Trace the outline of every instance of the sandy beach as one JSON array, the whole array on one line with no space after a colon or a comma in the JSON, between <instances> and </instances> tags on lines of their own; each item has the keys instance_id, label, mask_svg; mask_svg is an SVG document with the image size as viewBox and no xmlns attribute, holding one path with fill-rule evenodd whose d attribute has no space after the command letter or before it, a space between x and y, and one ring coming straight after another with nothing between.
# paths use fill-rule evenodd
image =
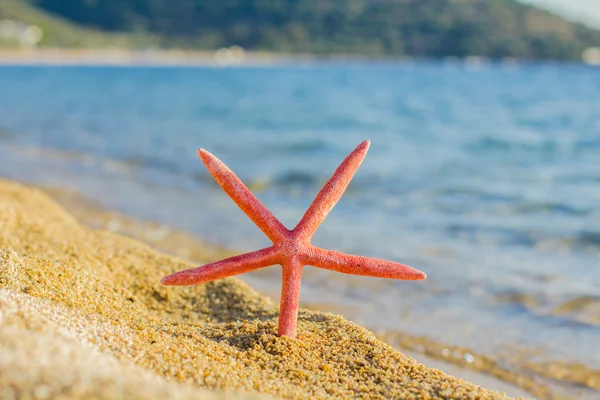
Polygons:
<instances>
[{"instance_id":1,"label":"sandy beach","mask_svg":"<svg viewBox=\"0 0 600 400\"><path fill-rule=\"evenodd\" d=\"M144 243L104 230L93 230L84 226L41 191L8 181L0 181L0 398L199 398L253 398L273 396L287 398L324 398L335 397L441 399L457 398L500 399L507 397L422 365L377 339L372 332L333 314L301 310L297 340L276 337L277 305L239 280L233 278L193 287L175 289L161 286L158 279L169 273L191 267L186 261L159 253Z\"/></svg>"}]
</instances>

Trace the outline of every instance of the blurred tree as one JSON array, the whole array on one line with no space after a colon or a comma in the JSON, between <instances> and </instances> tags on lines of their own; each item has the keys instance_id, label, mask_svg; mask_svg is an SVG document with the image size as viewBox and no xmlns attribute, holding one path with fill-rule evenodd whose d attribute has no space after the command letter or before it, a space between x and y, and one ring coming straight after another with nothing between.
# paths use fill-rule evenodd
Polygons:
<instances>
[{"instance_id":1,"label":"blurred tree","mask_svg":"<svg viewBox=\"0 0 600 400\"><path fill-rule=\"evenodd\" d=\"M600 32L567 21L541 10L510 0L162 0L28 0L32 4L86 26L111 31L155 34L162 37L164 45L184 44L209 48L236 45L249 49L294 52L379 54L440 57L477 55L498 58L504 57L569 59L578 58L585 48L600 44Z\"/></svg>"}]
</instances>

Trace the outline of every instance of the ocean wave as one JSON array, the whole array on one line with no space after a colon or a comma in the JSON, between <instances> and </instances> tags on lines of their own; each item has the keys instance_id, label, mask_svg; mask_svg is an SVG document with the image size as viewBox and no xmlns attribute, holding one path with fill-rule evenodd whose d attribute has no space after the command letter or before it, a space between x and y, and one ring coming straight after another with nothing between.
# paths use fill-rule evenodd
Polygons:
<instances>
[{"instance_id":1,"label":"ocean wave","mask_svg":"<svg viewBox=\"0 0 600 400\"><path fill-rule=\"evenodd\" d=\"M503 227L494 227L477 225L475 224L453 223L446 226L444 229L449 236L460 237L476 242L487 243L492 242L497 245L517 245L531 247L535 246L536 242L532 232L528 232L523 230Z\"/></svg>"},{"instance_id":2,"label":"ocean wave","mask_svg":"<svg viewBox=\"0 0 600 400\"><path fill-rule=\"evenodd\" d=\"M600 231L589 231L585 230L580 232L575 236L574 245L576 246L587 247L600 248Z\"/></svg>"},{"instance_id":3,"label":"ocean wave","mask_svg":"<svg viewBox=\"0 0 600 400\"><path fill-rule=\"evenodd\" d=\"M600 150L600 140L596 139L591 139L589 140L581 140L577 142L574 146L574 151L578 154L592 152L596 152Z\"/></svg>"},{"instance_id":4,"label":"ocean wave","mask_svg":"<svg viewBox=\"0 0 600 400\"><path fill-rule=\"evenodd\" d=\"M276 153L281 152L298 154L322 152L332 151L332 147L324 141L320 139L305 139L307 140L295 141L282 141L265 145L266 152L274 152Z\"/></svg>"},{"instance_id":5,"label":"ocean wave","mask_svg":"<svg viewBox=\"0 0 600 400\"><path fill-rule=\"evenodd\" d=\"M597 399L600 395L600 371L594 369L582 364L578 364L552 359L552 354L543 354L538 351L515 348L509 353L483 354L472 349L435 341L426 337L407 334L403 332L392 332L382 331L377 333L378 337L396 347L425 355L432 358L490 375L517 386L540 399L556 400L575 397L583 399Z\"/></svg>"},{"instance_id":6,"label":"ocean wave","mask_svg":"<svg viewBox=\"0 0 600 400\"><path fill-rule=\"evenodd\" d=\"M580 155L584 153L596 153L600 148L600 141L595 139L580 139L576 141L564 141L542 137L536 135L528 137L524 135L527 138L515 137L511 138L486 136L466 144L467 150L475 152L509 153L512 152L530 152L534 155L539 156L555 155L560 153L576 155Z\"/></svg>"},{"instance_id":7,"label":"ocean wave","mask_svg":"<svg viewBox=\"0 0 600 400\"><path fill-rule=\"evenodd\" d=\"M8 130L0 126L0 140L5 139L7 139L13 136Z\"/></svg>"},{"instance_id":8,"label":"ocean wave","mask_svg":"<svg viewBox=\"0 0 600 400\"><path fill-rule=\"evenodd\" d=\"M175 162L162 158L155 157L149 156L131 156L127 157L124 157L118 160L128 166L135 168L146 168L157 169L176 174L182 172L181 166Z\"/></svg>"},{"instance_id":9,"label":"ocean wave","mask_svg":"<svg viewBox=\"0 0 600 400\"><path fill-rule=\"evenodd\" d=\"M594 253L600 251L600 231L580 230L571 235L567 235L542 239L539 240L539 244L545 247L551 246L557 249L562 249L560 248L568 249L572 251L586 252L590 252Z\"/></svg>"},{"instance_id":10,"label":"ocean wave","mask_svg":"<svg viewBox=\"0 0 600 400\"><path fill-rule=\"evenodd\" d=\"M304 171L296 170L290 170L292 171L287 171L276 176L272 183L276 186L282 188L286 188L291 186L295 186L305 188L319 186L322 182L322 178L314 174L308 173Z\"/></svg>"},{"instance_id":11,"label":"ocean wave","mask_svg":"<svg viewBox=\"0 0 600 400\"><path fill-rule=\"evenodd\" d=\"M575 216L585 216L591 213L592 210L577 207L562 203L553 202L527 202L513 205L511 208L512 213L517 214L523 214L546 213L559 214Z\"/></svg>"},{"instance_id":12,"label":"ocean wave","mask_svg":"<svg viewBox=\"0 0 600 400\"><path fill-rule=\"evenodd\" d=\"M545 318L550 323L568 324L582 328L585 326L594 327L593 329L600 329L600 296L590 295L578 295L571 298L562 298L552 297L547 294L535 294L512 290L498 293L493 296L494 300L497 304L514 307L521 312L530 313L537 318Z\"/></svg>"},{"instance_id":13,"label":"ocean wave","mask_svg":"<svg viewBox=\"0 0 600 400\"><path fill-rule=\"evenodd\" d=\"M542 225L535 227L509 228L511 227L487 225L493 222L475 222L469 223L453 222L439 227L447 236L461 240L467 240L475 244L502 246L521 246L547 252L559 252L564 251L597 254L600 250L600 231L581 230L568 233L548 232L546 228ZM514 214L518 218L520 214Z\"/></svg>"}]
</instances>

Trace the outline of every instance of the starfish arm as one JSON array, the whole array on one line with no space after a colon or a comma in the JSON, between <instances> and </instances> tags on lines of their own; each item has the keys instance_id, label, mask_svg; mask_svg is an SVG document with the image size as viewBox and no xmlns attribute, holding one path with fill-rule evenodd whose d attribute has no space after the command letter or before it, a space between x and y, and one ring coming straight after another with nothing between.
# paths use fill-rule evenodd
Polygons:
<instances>
[{"instance_id":1,"label":"starfish arm","mask_svg":"<svg viewBox=\"0 0 600 400\"><path fill-rule=\"evenodd\" d=\"M305 257L304 264L348 274L403 280L422 280L426 278L426 274L423 272L406 265L376 258L352 255L335 251L312 247Z\"/></svg>"},{"instance_id":2,"label":"starfish arm","mask_svg":"<svg viewBox=\"0 0 600 400\"><path fill-rule=\"evenodd\" d=\"M279 263L279 251L272 246L267 248L244 254L228 258L199 267L180 271L165 277L161 280L161 284L179 286L192 285L207 282L232 276L251 271L271 265Z\"/></svg>"},{"instance_id":3,"label":"starfish arm","mask_svg":"<svg viewBox=\"0 0 600 400\"><path fill-rule=\"evenodd\" d=\"M223 189L246 215L274 242L283 238L288 232L284 225L257 199L236 175L222 162L216 157L204 149L199 149L198 153L203 163L211 174Z\"/></svg>"},{"instance_id":4,"label":"starfish arm","mask_svg":"<svg viewBox=\"0 0 600 400\"><path fill-rule=\"evenodd\" d=\"M299 238L309 240L342 196L358 168L361 164L369 148L370 140L365 140L351 153L344 160L336 170L332 176L318 194L313 202L293 231L299 235Z\"/></svg>"},{"instance_id":5,"label":"starfish arm","mask_svg":"<svg viewBox=\"0 0 600 400\"><path fill-rule=\"evenodd\" d=\"M302 265L300 261L296 259L287 259L282 265L282 287L280 305L280 312L278 324L278 335L295 338L299 305L301 282Z\"/></svg>"}]
</instances>

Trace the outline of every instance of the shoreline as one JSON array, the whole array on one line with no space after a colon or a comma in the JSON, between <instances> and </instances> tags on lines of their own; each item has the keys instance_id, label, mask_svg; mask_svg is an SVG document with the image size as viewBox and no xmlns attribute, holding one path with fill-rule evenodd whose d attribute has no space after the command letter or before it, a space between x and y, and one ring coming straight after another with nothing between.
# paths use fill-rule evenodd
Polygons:
<instances>
[{"instance_id":1,"label":"shoreline","mask_svg":"<svg viewBox=\"0 0 600 400\"><path fill-rule=\"evenodd\" d=\"M469 70L477 70L490 65L498 65L510 72L520 65L540 63L591 66L581 61L531 60L523 60L511 58L498 59L476 56L462 58L450 57L444 59L389 56L370 56L347 54L332 54L326 55L291 53L280 53L253 51L245 51L235 46L214 51L170 49L158 49L136 50L120 48L93 49L77 48L70 49L52 48L40 48L20 49L0 48L0 66L104 66L127 67L260 67L291 65L307 65L326 62L361 62L399 64L426 63L443 63L452 67L461 66Z\"/></svg>"},{"instance_id":2,"label":"shoreline","mask_svg":"<svg viewBox=\"0 0 600 400\"><path fill-rule=\"evenodd\" d=\"M212 51L165 49L134 50L117 48L111 49L63 49L53 48L31 49L0 49L0 66L13 65L86 66L101 66L170 67L258 67L294 64L313 63L325 60L353 61L370 60L366 57L354 55L335 55L323 56L308 54L292 54L249 51L245 51L240 48L233 47ZM396 58L382 58L376 60L391 60L397 62L410 61L410 58Z\"/></svg>"},{"instance_id":3,"label":"shoreline","mask_svg":"<svg viewBox=\"0 0 600 400\"><path fill-rule=\"evenodd\" d=\"M286 398L375 396L400 398L413 397L439 399L462 397L505 399L509 397L426 367L378 340L373 333L339 316L304 309L300 311L298 340L275 336L277 305L238 279L232 278L176 290L161 286L157 281L168 272L190 267L189 263L158 252L136 240L103 230L89 230L41 190L6 180L0 180L0 321L0 335L10 347L0 346L0 388L9 387L24 398L42 388L51 396L59 393L66 398L77 398L82 392L95 393L111 382L111 389L122 395L140 375L149 370L155 372L153 383L171 394L184 389L237 392L247 394L269 394ZM68 371L61 382L47 381L45 371L58 369ZM90 359L109 356L108 366L100 371ZM67 369L62 363L73 364L74 356L80 367ZM174 387L164 388L167 382L180 382ZM57 354L70 353L68 360ZM30 362L18 363L24 356Z\"/></svg>"},{"instance_id":4,"label":"shoreline","mask_svg":"<svg viewBox=\"0 0 600 400\"><path fill-rule=\"evenodd\" d=\"M280 55L271 53L230 51L229 53L225 52L195 51L151 49L147 50L133 50L114 48L116 49L0 49L0 65L46 65L69 66L194 66L202 67L213 66L259 66L278 65L293 62L306 62L313 61L317 58L306 55Z\"/></svg>"},{"instance_id":5,"label":"shoreline","mask_svg":"<svg viewBox=\"0 0 600 400\"><path fill-rule=\"evenodd\" d=\"M210 262L222 258L239 254L241 252L219 246L205 244L201 239L187 232L169 227L159 223L151 221L140 220L115 211L108 210L82 195L71 190L53 187L36 186L47 194L55 201L63 207L81 223L93 229L104 229L142 241L159 250L195 263ZM450 361L432 357L426 353L414 351L417 346L399 346L401 342L393 340L392 335L384 334L376 334L379 339L430 368L439 369L450 375L463 379L480 386L516 397L532 397L525 389L518 386L513 382L501 379L478 368L465 368ZM301 308L318 311L323 311L323 307L301 305ZM339 312L335 306L327 305L324 309L335 314ZM540 391L533 385L529 385L534 393Z\"/></svg>"}]
</instances>

